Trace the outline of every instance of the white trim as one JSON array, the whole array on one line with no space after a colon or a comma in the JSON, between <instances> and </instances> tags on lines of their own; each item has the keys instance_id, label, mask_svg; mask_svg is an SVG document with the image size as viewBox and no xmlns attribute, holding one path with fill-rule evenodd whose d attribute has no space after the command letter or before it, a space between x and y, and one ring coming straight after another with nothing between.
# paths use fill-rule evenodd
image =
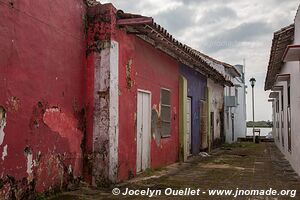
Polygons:
<instances>
[{"instance_id":1,"label":"white trim","mask_svg":"<svg viewBox=\"0 0 300 200\"><path fill-rule=\"evenodd\" d=\"M151 91L141 89L137 89L138 92L141 92L146 93L152 95ZM151 97L151 96L150 95L150 97Z\"/></svg>"},{"instance_id":2,"label":"white trim","mask_svg":"<svg viewBox=\"0 0 300 200\"><path fill-rule=\"evenodd\" d=\"M119 73L119 47L118 42L114 41L111 41L110 56L110 92L109 90L110 95L109 102L110 100L109 107L109 162L109 179L114 182L117 181L118 165L118 148L119 126L119 80L119 76L118 71Z\"/></svg>"},{"instance_id":3,"label":"white trim","mask_svg":"<svg viewBox=\"0 0 300 200\"><path fill-rule=\"evenodd\" d=\"M171 89L163 87L160 87L160 89L169 90L167 91L171 92Z\"/></svg>"}]
</instances>

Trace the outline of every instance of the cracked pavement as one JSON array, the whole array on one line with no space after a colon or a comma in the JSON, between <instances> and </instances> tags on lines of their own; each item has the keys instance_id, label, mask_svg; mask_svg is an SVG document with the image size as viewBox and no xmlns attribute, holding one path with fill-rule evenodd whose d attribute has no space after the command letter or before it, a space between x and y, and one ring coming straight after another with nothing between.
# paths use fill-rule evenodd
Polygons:
<instances>
[{"instance_id":1,"label":"cracked pavement","mask_svg":"<svg viewBox=\"0 0 300 200\"><path fill-rule=\"evenodd\" d=\"M213 151L209 157L203 157L197 156L192 158L186 163L179 163L160 169L153 171L148 171L136 178L109 188L102 189L87 187L81 187L77 190L58 194L50 198L51 200L62 199L66 200L70 199L75 200L126 199L146 199L151 197L143 196L132 196L112 195L112 189L116 187L123 193L127 188L134 190L146 190L149 188L152 190L160 190L164 191L166 188L179 189L191 188L192 189L199 189L207 194L200 193L198 196L164 196L164 195L153 197L150 199L194 199L229 200L233 199L258 200L262 199L269 200L300 199L298 192L300 189L300 178L291 167L288 162L273 143L262 143L258 144L250 143L238 143L231 145L225 145L221 148ZM208 196L208 189L217 189L236 190L236 188L248 190L267 190L271 188L275 190L298 190L295 198L288 196L239 196L235 198L232 196Z\"/></svg>"}]
</instances>

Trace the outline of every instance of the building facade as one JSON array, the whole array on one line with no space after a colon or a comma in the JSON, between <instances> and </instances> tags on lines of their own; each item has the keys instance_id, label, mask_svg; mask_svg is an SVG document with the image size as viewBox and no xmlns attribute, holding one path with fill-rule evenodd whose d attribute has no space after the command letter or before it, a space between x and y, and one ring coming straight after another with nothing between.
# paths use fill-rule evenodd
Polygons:
<instances>
[{"instance_id":1,"label":"building facade","mask_svg":"<svg viewBox=\"0 0 300 200\"><path fill-rule=\"evenodd\" d=\"M188 158L221 143L223 137L224 87L233 85L232 81L225 73L226 64L217 61L179 42L151 18L124 12L116 9L112 4L101 4L94 1L67 0L58 8L52 0L41 3L25 1L0 5L0 12L4 13L0 23L4 28L0 30L1 47L0 60L0 86L2 90L0 97L0 149L2 156L0 163L2 185L0 192L0 199L12 199L21 194L24 199L30 199L35 192L67 188L72 184L76 184L81 178L94 185L103 186L129 179L149 168L158 168Z\"/></svg>"},{"instance_id":2,"label":"building facade","mask_svg":"<svg viewBox=\"0 0 300 200\"><path fill-rule=\"evenodd\" d=\"M233 77L232 82L233 80L233 87L225 87L224 92L225 98L224 96L225 102L225 128L226 142L231 143L235 142L240 138L246 138L247 129L246 126L246 90L245 79L244 66L240 65L235 65L234 68L230 67L227 68L227 72Z\"/></svg>"},{"instance_id":3,"label":"building facade","mask_svg":"<svg viewBox=\"0 0 300 200\"><path fill-rule=\"evenodd\" d=\"M225 138L224 133L224 86L217 83L216 83L210 79L209 79L207 84L208 90L208 103L209 101L208 110L208 117L209 143L209 149L220 146L224 141Z\"/></svg>"},{"instance_id":4,"label":"building facade","mask_svg":"<svg viewBox=\"0 0 300 200\"><path fill-rule=\"evenodd\" d=\"M1 183L0 192L0 199L16 199L14 198L30 199L33 191L39 192L47 190L54 185L58 188L65 188L78 177L82 176L83 143L85 136L85 114L86 110L84 94L85 90L85 42L84 27L82 21L86 13L86 4L80 0L68 0L58 6L52 1L45 0L41 3L37 1L25 1L1 3L0 8L1 17L0 22L1 26L0 35L1 44L0 63L0 86L1 90L0 99L0 149L2 157L0 161L0 179Z\"/></svg>"},{"instance_id":5,"label":"building facade","mask_svg":"<svg viewBox=\"0 0 300 200\"><path fill-rule=\"evenodd\" d=\"M238 138L243 137L241 138L246 138L246 96L245 73L244 67L240 65L233 66L223 62L221 62L199 52L201 58L225 77L227 84L221 84L210 79L208 79L207 83L208 89L207 93L208 99L208 111L207 115L208 121L208 145L209 149L220 145L225 142L229 143L236 142Z\"/></svg>"},{"instance_id":6,"label":"building facade","mask_svg":"<svg viewBox=\"0 0 300 200\"><path fill-rule=\"evenodd\" d=\"M183 64L181 64L180 68L180 72L183 77L187 79L187 120L186 118L187 124L187 149L188 155L196 155L201 152L202 145L201 140L202 142L201 133L201 123L200 121L202 109L206 109L201 107L201 102L206 100L206 96L207 78L203 75L190 67Z\"/></svg>"},{"instance_id":7,"label":"building facade","mask_svg":"<svg viewBox=\"0 0 300 200\"><path fill-rule=\"evenodd\" d=\"M269 100L272 104L273 112L272 116L273 120L273 127L272 131L275 142L277 146L289 161L296 172L300 175L300 161L298 157L300 152L299 143L299 135L297 130L299 130L298 114L300 110L300 106L299 95L300 95L298 86L300 81L299 64L299 57L300 53L299 49L300 39L300 19L299 8L295 18L294 24L287 26L276 32L274 34L269 63L265 84L265 91L270 90Z\"/></svg>"}]
</instances>

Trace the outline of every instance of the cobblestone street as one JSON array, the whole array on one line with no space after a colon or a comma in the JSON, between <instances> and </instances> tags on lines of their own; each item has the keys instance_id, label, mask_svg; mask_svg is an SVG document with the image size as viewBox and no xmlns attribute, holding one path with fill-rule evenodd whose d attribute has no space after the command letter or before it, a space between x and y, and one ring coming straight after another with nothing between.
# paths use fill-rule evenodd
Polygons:
<instances>
[{"instance_id":1,"label":"cobblestone street","mask_svg":"<svg viewBox=\"0 0 300 200\"><path fill-rule=\"evenodd\" d=\"M227 200L232 199L245 199L249 200L260 199L272 199L277 200L286 199L300 199L300 195L298 193L295 198L288 196L257 196L259 197L242 196L235 198L232 196L209 196L208 189L231 189L235 191L236 188L249 190L253 189L258 190L267 190L271 188L278 191L285 190L296 190L300 191L300 179L290 166L276 147L274 143L262 143L258 144L246 143L231 145L227 145L213 152L211 156L203 158L199 157L194 158L188 163L172 165L167 168L154 171L147 172L139 177L128 182L117 186L123 193L126 188L133 189L145 189L149 188L155 190L163 190L167 188L178 189L191 188L196 189L200 189L207 192L206 194L201 193L199 196L194 196L168 197L164 196L152 197L152 199L210 199L214 200L223 199ZM113 188L107 189L94 189L82 187L78 190L61 194L51 198L52 200L59 199L72 199L77 200L82 199L86 200L103 199L144 199L147 197L135 196L114 196L110 193Z\"/></svg>"}]
</instances>

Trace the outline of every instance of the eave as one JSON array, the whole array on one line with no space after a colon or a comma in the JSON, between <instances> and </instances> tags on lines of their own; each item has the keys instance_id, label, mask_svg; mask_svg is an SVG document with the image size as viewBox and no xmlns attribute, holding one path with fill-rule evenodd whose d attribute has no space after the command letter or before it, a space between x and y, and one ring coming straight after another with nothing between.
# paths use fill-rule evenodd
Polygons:
<instances>
[{"instance_id":1,"label":"eave","mask_svg":"<svg viewBox=\"0 0 300 200\"><path fill-rule=\"evenodd\" d=\"M151 22L149 17L127 13L121 11L117 11L117 22L120 28L125 28L128 34L136 34L140 38L154 46L155 48L159 49L164 52L171 56L180 62L190 67L195 69L207 77L212 79L217 82L224 85L232 85L231 81L228 82L222 74L203 60L199 54L195 50L188 46L182 43L177 40L162 27L154 22ZM143 21L148 23L142 23Z\"/></svg>"},{"instance_id":2,"label":"eave","mask_svg":"<svg viewBox=\"0 0 300 200\"><path fill-rule=\"evenodd\" d=\"M269 62L266 79L265 82L265 90L270 90L275 83L276 81L276 75L280 73L281 68L283 65L283 57L286 49L288 45L289 45L293 42L294 38L294 24L292 24L274 33L274 36L272 41L272 45L271 49Z\"/></svg>"},{"instance_id":3,"label":"eave","mask_svg":"<svg viewBox=\"0 0 300 200\"><path fill-rule=\"evenodd\" d=\"M288 45L284 53L282 60L285 62L296 61L300 61L300 45Z\"/></svg>"}]
</instances>

